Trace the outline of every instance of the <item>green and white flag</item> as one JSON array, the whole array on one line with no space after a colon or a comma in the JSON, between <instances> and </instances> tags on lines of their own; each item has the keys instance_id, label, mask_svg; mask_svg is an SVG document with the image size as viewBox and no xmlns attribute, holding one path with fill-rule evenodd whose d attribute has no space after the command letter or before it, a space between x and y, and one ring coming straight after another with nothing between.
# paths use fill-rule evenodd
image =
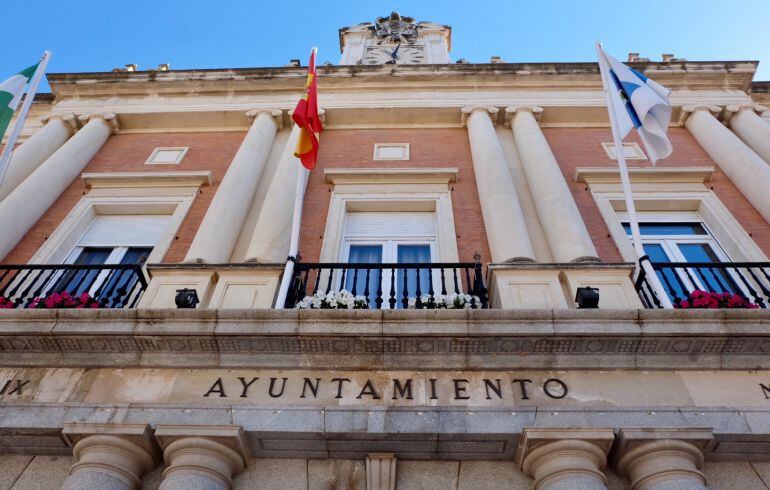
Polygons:
<instances>
[{"instance_id":1,"label":"green and white flag","mask_svg":"<svg viewBox=\"0 0 770 490\"><path fill-rule=\"evenodd\" d=\"M0 141L1 141L10 122L18 106L25 91L26 86L32 78L39 65L35 64L4 81L0 85Z\"/></svg>"}]
</instances>

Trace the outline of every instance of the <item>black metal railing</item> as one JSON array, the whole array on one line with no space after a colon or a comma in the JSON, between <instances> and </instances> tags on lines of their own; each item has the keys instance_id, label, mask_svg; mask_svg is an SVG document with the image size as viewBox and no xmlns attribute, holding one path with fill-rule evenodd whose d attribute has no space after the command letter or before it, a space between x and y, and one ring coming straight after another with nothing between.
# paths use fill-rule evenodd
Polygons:
<instances>
[{"instance_id":1,"label":"black metal railing","mask_svg":"<svg viewBox=\"0 0 770 490\"><path fill-rule=\"evenodd\" d=\"M762 308L767 308L770 304L770 262L725 262L717 263L705 262L697 263L689 262L651 263L652 267L672 303L677 304L688 297L695 290L718 293L736 294L745 300ZM646 308L661 308L660 300L653 290L643 269L642 268L636 281L636 289Z\"/></svg>"},{"instance_id":2,"label":"black metal railing","mask_svg":"<svg viewBox=\"0 0 770 490\"><path fill-rule=\"evenodd\" d=\"M427 308L438 299L453 294L467 294L472 296L471 308L488 308L487 291L480 262L466 263L296 263L294 275L287 297L285 308L293 308L306 296L311 296L320 291L326 294L344 289L356 296L364 296L367 300L371 309Z\"/></svg>"},{"instance_id":3,"label":"black metal railing","mask_svg":"<svg viewBox=\"0 0 770 490\"><path fill-rule=\"evenodd\" d=\"M74 297L79 297L85 293L100 303L101 308L134 308L147 287L147 280L141 266L137 264L94 265L27 264L25 265L0 265L0 299L8 306L10 302L17 308L27 308L34 307L37 299L43 301L56 293L68 293Z\"/></svg>"}]
</instances>

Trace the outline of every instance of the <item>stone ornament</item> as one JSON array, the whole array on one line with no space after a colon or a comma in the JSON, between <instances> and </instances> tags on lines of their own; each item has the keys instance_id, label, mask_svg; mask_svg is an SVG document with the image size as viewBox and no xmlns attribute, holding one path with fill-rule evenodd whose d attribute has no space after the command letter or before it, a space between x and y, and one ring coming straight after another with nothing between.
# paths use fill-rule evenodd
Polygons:
<instances>
[{"instance_id":1,"label":"stone ornament","mask_svg":"<svg viewBox=\"0 0 770 490\"><path fill-rule=\"evenodd\" d=\"M415 42L417 35L417 26L413 17L402 17L399 13L394 11L389 16L377 18L373 27L378 40L378 44L389 43L394 43L398 44L403 43L411 44Z\"/></svg>"}]
</instances>

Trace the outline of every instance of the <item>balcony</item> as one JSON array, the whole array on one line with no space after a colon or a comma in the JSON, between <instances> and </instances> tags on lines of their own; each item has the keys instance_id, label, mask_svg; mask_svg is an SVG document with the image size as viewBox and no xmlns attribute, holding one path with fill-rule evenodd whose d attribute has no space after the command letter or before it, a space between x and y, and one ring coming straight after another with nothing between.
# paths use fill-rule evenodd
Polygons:
<instances>
[{"instance_id":1,"label":"balcony","mask_svg":"<svg viewBox=\"0 0 770 490\"><path fill-rule=\"evenodd\" d=\"M650 262L661 284L675 307L690 307L691 294L695 291L703 291L711 293L737 295L752 307L767 308L770 302L770 262L706 262L702 263L684 262ZM653 290L643 269L634 284L646 308L661 308L660 300Z\"/></svg>"},{"instance_id":2,"label":"balcony","mask_svg":"<svg viewBox=\"0 0 770 490\"><path fill-rule=\"evenodd\" d=\"M91 265L31 264L25 265L0 265L0 308L9 309L21 309L58 307L63 300L68 303L65 307L76 308L134 308L149 285L140 264ZM85 293L88 301L80 301Z\"/></svg>"},{"instance_id":3,"label":"balcony","mask_svg":"<svg viewBox=\"0 0 770 490\"><path fill-rule=\"evenodd\" d=\"M359 307L371 309L433 309L454 308L477 309L489 307L481 262L462 263L297 263L287 297L285 308L304 307L303 299L309 296L333 294L343 290L358 298Z\"/></svg>"}]
</instances>

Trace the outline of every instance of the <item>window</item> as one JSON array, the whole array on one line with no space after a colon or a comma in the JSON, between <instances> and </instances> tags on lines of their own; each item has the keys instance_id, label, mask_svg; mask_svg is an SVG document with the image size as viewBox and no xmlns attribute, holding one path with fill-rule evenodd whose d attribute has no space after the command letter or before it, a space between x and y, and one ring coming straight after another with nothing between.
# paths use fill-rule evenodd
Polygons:
<instances>
[{"instance_id":1,"label":"window","mask_svg":"<svg viewBox=\"0 0 770 490\"><path fill-rule=\"evenodd\" d=\"M434 212L348 212L346 217L343 246L341 254L341 262L361 264L379 264L386 263L415 264L432 263L438 255L436 242L436 217ZM399 269L394 277L388 274L381 274L379 270L351 269L345 279L344 288L359 295L368 295L372 308L378 291L387 292L393 288L397 298L402 298L404 282L408 292L426 294L430 288L430 276L427 269L422 270L412 269L407 270ZM396 307L403 307L399 300Z\"/></svg>"},{"instance_id":2,"label":"window","mask_svg":"<svg viewBox=\"0 0 770 490\"><path fill-rule=\"evenodd\" d=\"M645 160L647 159L643 151L637 143L622 143L623 152L626 159L635 160ZM614 143L604 142L602 145L609 158L613 160L617 160L617 155Z\"/></svg>"},{"instance_id":3,"label":"window","mask_svg":"<svg viewBox=\"0 0 770 490\"><path fill-rule=\"evenodd\" d=\"M184 158L188 150L188 147L160 147L154 149L147 161L144 163L149 164L179 164Z\"/></svg>"},{"instance_id":4,"label":"window","mask_svg":"<svg viewBox=\"0 0 770 490\"><path fill-rule=\"evenodd\" d=\"M168 225L170 216L164 215L153 216L137 215L96 216L65 261L66 264L87 265L144 264ZM86 292L100 299L108 299L118 290L130 291L137 279L126 271L95 269L87 270L81 269L67 272L59 275L50 282L52 291L68 291L75 294Z\"/></svg>"},{"instance_id":5,"label":"window","mask_svg":"<svg viewBox=\"0 0 770 490\"><path fill-rule=\"evenodd\" d=\"M374 146L374 153L373 160L410 160L409 151L409 143L376 143Z\"/></svg>"},{"instance_id":6,"label":"window","mask_svg":"<svg viewBox=\"0 0 770 490\"><path fill-rule=\"evenodd\" d=\"M679 263L691 263L695 264L729 262L729 257L707 228L698 214L691 212L671 212L663 215L652 213L639 213L639 225L643 247L651 262L656 264ZM671 267L657 271L658 277L669 291L674 291L677 297L682 298L687 296L687 292L696 289L720 292L736 292L730 274L718 269L702 267L694 268ZM630 240L631 230L626 216L622 216L624 228Z\"/></svg>"}]
</instances>

